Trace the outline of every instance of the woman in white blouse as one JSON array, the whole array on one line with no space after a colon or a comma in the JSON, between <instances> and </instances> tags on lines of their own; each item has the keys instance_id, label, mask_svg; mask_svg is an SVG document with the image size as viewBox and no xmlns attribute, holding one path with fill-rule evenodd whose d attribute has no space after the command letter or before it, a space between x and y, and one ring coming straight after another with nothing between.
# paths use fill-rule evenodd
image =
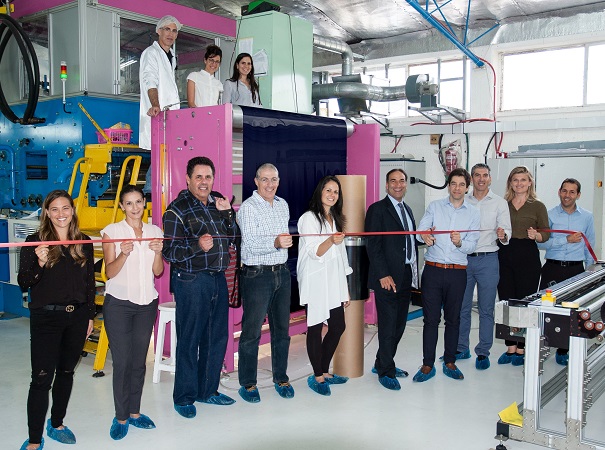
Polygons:
<instances>
[{"instance_id":1,"label":"woman in white blouse","mask_svg":"<svg viewBox=\"0 0 605 450\"><path fill-rule=\"evenodd\" d=\"M251 106L260 107L262 104L260 99L259 86L254 75L254 65L251 55L247 53L240 53L236 58L233 68L233 73L231 78L225 81L224 90L222 100L222 104L230 103L242 106Z\"/></svg>"},{"instance_id":2,"label":"woman in white blouse","mask_svg":"<svg viewBox=\"0 0 605 450\"><path fill-rule=\"evenodd\" d=\"M343 242L344 238L345 217L342 212L343 203L340 183L335 176L326 176L319 182L310 201L309 210L302 215L298 222L298 230L300 234L297 273L301 305L307 305L307 350L314 374L308 377L307 381L310 388L321 395L331 395L330 384L344 384L349 378L329 373L329 366L345 328L344 309L349 304L349 295L346 276L352 272ZM322 329L325 321L328 326L328 331L322 341Z\"/></svg>"},{"instance_id":3,"label":"woman in white blouse","mask_svg":"<svg viewBox=\"0 0 605 450\"><path fill-rule=\"evenodd\" d=\"M210 106L219 104L220 95L223 91L223 84L214 76L221 65L222 51L217 45L211 45L206 48L204 59L205 68L199 71L190 73L187 78L187 94L188 106L191 108L195 107Z\"/></svg>"},{"instance_id":4,"label":"woman in white blouse","mask_svg":"<svg viewBox=\"0 0 605 450\"><path fill-rule=\"evenodd\" d=\"M112 354L113 368L113 389L116 414L110 429L110 436L115 440L123 439L127 435L129 425L145 429L155 428L153 421L147 416L140 413L140 404L146 369L145 365L152 329L156 319L158 304L158 293L154 286L154 276L159 276L163 271L163 262L161 253L163 244L163 234L160 228L152 224L144 223L142 219L145 207L145 201L141 187L128 185L122 189L119 199L119 205L126 215L123 221L109 225L101 231L102 239L126 239L119 242L103 243L104 256L108 280L105 287L105 298L103 310L104 320ZM136 238L158 238L150 241L136 241Z\"/></svg>"}]
</instances>

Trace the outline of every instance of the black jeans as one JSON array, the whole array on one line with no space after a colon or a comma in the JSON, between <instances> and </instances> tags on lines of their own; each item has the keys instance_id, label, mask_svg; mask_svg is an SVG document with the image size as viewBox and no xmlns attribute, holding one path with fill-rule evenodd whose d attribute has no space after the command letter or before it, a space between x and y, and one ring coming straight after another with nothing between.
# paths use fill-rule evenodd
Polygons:
<instances>
[{"instance_id":1,"label":"black jeans","mask_svg":"<svg viewBox=\"0 0 605 450\"><path fill-rule=\"evenodd\" d=\"M321 323L308 327L306 341L308 354L315 376L318 377L329 371L329 367L341 337L345 330L344 306L340 306L330 310L330 316L327 321L328 323L328 331L322 341L322 335L323 323Z\"/></svg>"},{"instance_id":2,"label":"black jeans","mask_svg":"<svg viewBox=\"0 0 605 450\"><path fill-rule=\"evenodd\" d=\"M444 343L444 363L454 363L459 336L460 313L467 280L466 270L458 269L445 269L425 264L422 276L422 301L424 318L423 337L423 365L433 367L436 357L436 350L442 307L445 322Z\"/></svg>"},{"instance_id":3,"label":"black jeans","mask_svg":"<svg viewBox=\"0 0 605 450\"><path fill-rule=\"evenodd\" d=\"M83 350L89 321L89 308L85 305L72 312L58 311L49 311L41 309L30 309L31 358L32 376L27 404L29 435L29 442L33 444L41 442L47 410L49 405L49 398L48 393L52 385L52 396L51 423L54 428L60 427L63 423L72 389L74 372Z\"/></svg>"},{"instance_id":4,"label":"black jeans","mask_svg":"<svg viewBox=\"0 0 605 450\"><path fill-rule=\"evenodd\" d=\"M136 414L140 412L140 405L146 370L146 356L148 352L152 330L157 316L158 302L157 298L149 304L141 305L125 300L118 299L106 293L103 311L106 330L112 355L113 371L113 391L116 416L117 420L127 420L131 414Z\"/></svg>"}]
</instances>

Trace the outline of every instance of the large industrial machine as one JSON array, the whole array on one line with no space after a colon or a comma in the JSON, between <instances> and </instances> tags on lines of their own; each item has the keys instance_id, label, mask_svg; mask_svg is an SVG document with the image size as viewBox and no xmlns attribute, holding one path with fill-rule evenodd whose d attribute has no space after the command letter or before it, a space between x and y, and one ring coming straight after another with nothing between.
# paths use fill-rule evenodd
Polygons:
<instances>
[{"instance_id":1,"label":"large industrial machine","mask_svg":"<svg viewBox=\"0 0 605 450\"><path fill-rule=\"evenodd\" d=\"M349 92L342 92L335 82L311 97L312 45L336 51L345 50L343 66L350 74L352 61L345 44L313 35L310 23L273 11L247 15L237 22L158 0L150 0L137 11L125 11L118 0L101 0L93 3L56 0L50 9L30 8L23 22L31 36L38 36L35 47L41 54L40 74L42 95L35 113L41 123L27 125L0 115L0 207L0 242L20 242L37 228L39 208L46 194L53 189L68 189L74 196L82 228L94 237L106 224L122 219L115 198L124 182L151 185L149 217L160 226L163 211L186 185L184 177L187 159L201 154L210 157L218 167L214 188L238 204L252 194L254 171L261 162L275 162L282 177L280 192L290 203L291 230L294 234L298 217L305 211L315 183L325 174L351 174L367 176L366 200L369 205L383 195L384 185L380 162L379 125L356 125L343 119L329 119L311 115L313 101L328 95L367 101L366 86L343 84ZM221 45L226 63L230 54L247 51L254 55L264 109L221 106L164 111L152 123L152 152L138 149L138 61L141 51L157 38L149 15L164 16L167 6L185 24L175 45L179 61L177 81L183 99L186 74L199 68L199 50L210 43ZM19 250L0 251L0 311L28 316L26 298L17 285ZM10 88L13 111L20 116L27 107L19 93L28 94L19 81L19 69L2 63L3 88ZM226 367L232 371L241 311L231 310L230 338ZM291 334L305 331L304 311L299 310L296 286L293 290ZM383 92L373 92L371 99L400 99L406 97L406 85ZM95 122L105 131L115 123L130 139L110 139L106 144ZM168 269L157 283L161 302L172 300L168 287ZM416 96L434 95L436 87L427 90L428 83L413 82L408 89ZM375 312L370 305L366 310L367 322L376 323ZM424 210L424 188L419 188L418 209ZM411 167L421 169L424 177L424 162L404 162ZM293 130L306 130L302 138L295 139ZM102 35L110 36L111 45L96 38ZM219 78L227 79L230 63ZM72 68L68 77L63 65ZM295 124L289 128L279 128L286 123Z\"/></svg>"},{"instance_id":2,"label":"large industrial machine","mask_svg":"<svg viewBox=\"0 0 605 450\"><path fill-rule=\"evenodd\" d=\"M523 403L518 406L524 422L521 427L499 422L497 428L498 435L520 441L529 442L549 448L575 450L592 450L605 449L605 438L600 420L591 420L591 411L603 408L605 387L605 346L603 342L605 331L603 312L605 308L605 264L599 263L590 267L583 273L550 287L555 298L554 304L542 300L547 290L540 291L523 299L502 301L496 303L496 323L508 330L507 339L525 339L525 370ZM549 365L548 356L553 348L569 348L569 362L567 367Z\"/></svg>"}]
</instances>

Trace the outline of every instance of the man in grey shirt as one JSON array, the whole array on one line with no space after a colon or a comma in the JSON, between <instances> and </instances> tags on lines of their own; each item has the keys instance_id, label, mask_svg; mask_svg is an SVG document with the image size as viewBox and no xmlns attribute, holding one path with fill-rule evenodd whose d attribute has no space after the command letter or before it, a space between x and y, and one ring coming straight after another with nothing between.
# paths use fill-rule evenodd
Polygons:
<instances>
[{"instance_id":1,"label":"man in grey shirt","mask_svg":"<svg viewBox=\"0 0 605 450\"><path fill-rule=\"evenodd\" d=\"M480 210L481 224L481 233L474 253L468 254L467 282L460 315L460 328L456 359L467 359L471 357L469 347L469 337L471 325L471 314L474 289L477 284L477 298L479 314L479 342L475 348L477 357L475 365L478 370L484 370L490 367L489 356L494 334L494 309L497 287L499 279L498 242L502 245L508 245L508 238L511 234L511 223L509 209L506 201L501 197L495 194L489 189L491 182L490 166L480 163L472 166L471 173L473 192L466 195L466 201Z\"/></svg>"}]
</instances>

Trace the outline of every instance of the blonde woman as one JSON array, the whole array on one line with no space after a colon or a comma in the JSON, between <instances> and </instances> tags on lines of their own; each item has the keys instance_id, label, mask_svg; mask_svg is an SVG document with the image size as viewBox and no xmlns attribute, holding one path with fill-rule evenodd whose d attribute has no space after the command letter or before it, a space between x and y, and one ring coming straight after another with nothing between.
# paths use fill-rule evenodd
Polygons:
<instances>
[{"instance_id":1,"label":"blonde woman","mask_svg":"<svg viewBox=\"0 0 605 450\"><path fill-rule=\"evenodd\" d=\"M534 293L538 290L541 268L541 264L537 242L544 242L549 239L550 233L536 230L550 228L546 206L537 199L534 180L533 176L525 166L518 166L511 171L507 180L506 192L504 197L508 204L511 219L512 235L507 246L501 245L498 253L500 268L500 278L498 286L498 293L500 300L519 299ZM524 343L518 343L512 340L504 340L508 350L499 357L498 364L509 364L519 366L524 364Z\"/></svg>"}]
</instances>

